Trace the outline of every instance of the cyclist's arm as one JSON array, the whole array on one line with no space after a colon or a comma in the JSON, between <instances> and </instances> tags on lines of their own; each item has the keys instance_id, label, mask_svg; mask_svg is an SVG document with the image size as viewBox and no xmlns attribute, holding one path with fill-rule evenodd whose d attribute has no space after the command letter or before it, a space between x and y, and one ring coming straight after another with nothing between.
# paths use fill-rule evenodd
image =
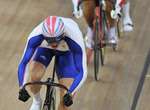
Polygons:
<instances>
[{"instance_id":1,"label":"cyclist's arm","mask_svg":"<svg viewBox=\"0 0 150 110\"><path fill-rule=\"evenodd\" d=\"M39 35L37 36L35 36L29 39L27 42L26 48L25 48L23 56L18 68L18 75L19 85L20 87L24 85L27 81L29 73L28 72L28 66L29 66L28 64L32 58L33 54L34 56L34 52L35 52L37 47L41 44L44 39L43 36Z\"/></svg>"},{"instance_id":2,"label":"cyclist's arm","mask_svg":"<svg viewBox=\"0 0 150 110\"><path fill-rule=\"evenodd\" d=\"M73 55L74 63L78 73L76 77L75 77L73 82L69 90L73 95L75 91L81 87L85 80L87 76L87 72L86 57L85 48L83 47L80 46L82 45L78 45L75 41L71 40L70 41L68 37L69 42L68 45L69 45L69 49L73 52ZM83 45L84 47L84 44Z\"/></svg>"}]
</instances>

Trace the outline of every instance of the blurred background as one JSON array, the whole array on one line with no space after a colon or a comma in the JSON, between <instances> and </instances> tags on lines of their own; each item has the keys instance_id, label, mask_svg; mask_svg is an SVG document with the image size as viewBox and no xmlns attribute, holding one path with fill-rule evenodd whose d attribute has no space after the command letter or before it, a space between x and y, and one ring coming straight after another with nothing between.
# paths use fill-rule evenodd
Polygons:
<instances>
[{"instance_id":1,"label":"blurred background","mask_svg":"<svg viewBox=\"0 0 150 110\"><path fill-rule=\"evenodd\" d=\"M100 64L100 69L97 83L94 79L93 56L91 58L88 67L88 75L87 79L82 87L78 91L75 96L74 101L73 110L130 110L138 83L142 73L147 55L150 47L150 24L149 20L150 16L150 10L149 8L150 4L150 0L131 0L131 17L133 21L134 25L134 30L131 32L124 32L122 38L119 38L119 47L117 52L114 52L112 48L108 46L106 54L105 65L103 68ZM24 103L18 100L19 85L18 82L17 70L26 44L27 38L31 31L48 16L53 15L71 18L75 20L78 23L84 37L87 31L87 25L85 21L84 17L77 19L72 17L73 9L72 0L0 0L0 110L29 110L32 101L31 97L26 103ZM147 73L147 74L138 103L136 110L150 110L150 102L149 104L150 96L150 66ZM47 71L43 79L44 80L49 76L52 70L53 66L53 61Z\"/></svg>"}]
</instances>

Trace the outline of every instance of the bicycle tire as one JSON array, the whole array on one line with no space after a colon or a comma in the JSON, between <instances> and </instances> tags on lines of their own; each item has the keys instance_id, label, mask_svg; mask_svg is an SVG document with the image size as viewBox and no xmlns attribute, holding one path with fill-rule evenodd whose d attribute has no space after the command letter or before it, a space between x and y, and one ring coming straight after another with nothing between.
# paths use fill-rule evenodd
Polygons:
<instances>
[{"instance_id":1,"label":"bicycle tire","mask_svg":"<svg viewBox=\"0 0 150 110\"><path fill-rule=\"evenodd\" d=\"M94 39L94 44L93 42L94 46L93 45L94 49L94 70L95 80L97 81L98 80L97 76L99 71L99 54L98 43L100 42L99 35L99 18L96 18L95 22L95 26Z\"/></svg>"},{"instance_id":2,"label":"bicycle tire","mask_svg":"<svg viewBox=\"0 0 150 110\"><path fill-rule=\"evenodd\" d=\"M43 106L43 110L56 110L56 89L57 88L53 87L49 94L50 98L49 101L50 99L49 104L44 104Z\"/></svg>"},{"instance_id":3,"label":"bicycle tire","mask_svg":"<svg viewBox=\"0 0 150 110\"><path fill-rule=\"evenodd\" d=\"M50 106L50 110L56 110L56 88L53 88L50 94L51 94L50 97L50 104L51 102Z\"/></svg>"},{"instance_id":4,"label":"bicycle tire","mask_svg":"<svg viewBox=\"0 0 150 110\"><path fill-rule=\"evenodd\" d=\"M101 26L101 30L100 31L102 32L101 36L102 34L101 38L102 36L103 42L101 41L100 43L100 53L101 61L101 65L104 66L104 62L106 50L106 44L107 46L106 41L107 43L106 39L107 41L107 36L106 32L108 28L108 26L107 21L105 16L105 12L102 8L102 5L100 9L100 14L101 18L100 21L101 25L99 26ZM103 46L101 46L102 42L103 44Z\"/></svg>"},{"instance_id":5,"label":"bicycle tire","mask_svg":"<svg viewBox=\"0 0 150 110\"><path fill-rule=\"evenodd\" d=\"M49 110L49 109L48 105L44 105L42 110Z\"/></svg>"}]
</instances>

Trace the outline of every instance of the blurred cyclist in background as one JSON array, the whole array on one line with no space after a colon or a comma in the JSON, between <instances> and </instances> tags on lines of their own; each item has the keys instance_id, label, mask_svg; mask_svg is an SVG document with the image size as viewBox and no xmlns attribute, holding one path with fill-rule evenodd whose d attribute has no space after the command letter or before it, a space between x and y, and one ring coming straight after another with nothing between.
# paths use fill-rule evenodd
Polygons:
<instances>
[{"instance_id":1,"label":"blurred cyclist in background","mask_svg":"<svg viewBox=\"0 0 150 110\"><path fill-rule=\"evenodd\" d=\"M102 3L106 6L106 16L109 23L108 36L108 44L117 44L117 38L115 34L115 19L117 19L121 13L121 7L124 1L125 0L116 0L115 9L114 11L113 8L113 7L110 1L109 0ZM85 1L84 3L84 7L83 12L85 13L83 13L88 25L88 28L87 33L85 38L86 42L86 46L91 49L91 43L92 33L93 23L95 11L96 6L100 5L99 4L99 0L88 0L90 1ZM81 0L72 0L74 7L74 15L78 18L82 16L82 10L80 6L79 10L80 9L78 12L77 8L78 2Z\"/></svg>"},{"instance_id":2,"label":"blurred cyclist in background","mask_svg":"<svg viewBox=\"0 0 150 110\"><path fill-rule=\"evenodd\" d=\"M73 94L81 87L87 76L86 53L82 34L78 26L72 19L53 16L51 16L47 18L34 29L30 34L28 38L26 46L24 51L23 56L18 69L18 77L20 89L19 94L19 99L26 102L27 98L23 95L28 93L27 92L26 90L22 89L22 86L26 83L28 79L33 82L36 81L40 81L45 73L47 68L51 61L54 55L55 57L56 55L56 73L60 84L62 84L69 88L69 92L67 94L64 89L60 89L60 103L58 109L59 110L65 110L69 109L70 110L69 106L73 104L72 98ZM41 86L33 85L29 87L31 88L30 89L33 94L33 102L31 107L30 110L41 110L42 102L42 97L40 92ZM29 69L30 63L32 64L30 73L29 74ZM29 78L27 77L30 76Z\"/></svg>"},{"instance_id":3,"label":"blurred cyclist in background","mask_svg":"<svg viewBox=\"0 0 150 110\"><path fill-rule=\"evenodd\" d=\"M125 3L124 0L117 0L115 6L116 9L113 12L112 7L109 1L108 0L104 2L106 2L106 12L107 18L109 22L108 38L108 43L110 43L111 45L111 43L115 44L117 43L117 39L115 35L115 29L114 24L115 20L113 19L116 19L118 14L121 15L121 5L123 9L122 13L123 15L123 30L126 31L132 31L133 29L133 25L132 21L130 17L129 10L130 12L130 4L129 0L125 0ZM86 46L89 48L91 48L91 44L92 30L94 17L94 13L95 7L99 0L95 1L97 0L93 0L85 1L84 4L84 8L82 13L82 10L80 6L78 11L77 8L78 2L81 0L72 0L73 5L74 7L74 11L73 13L76 18L80 18L81 17L84 11L84 15L86 20L88 24L88 26L87 33L85 38L86 42ZM116 13L114 16L113 13ZM123 1L124 3L122 6Z\"/></svg>"}]
</instances>

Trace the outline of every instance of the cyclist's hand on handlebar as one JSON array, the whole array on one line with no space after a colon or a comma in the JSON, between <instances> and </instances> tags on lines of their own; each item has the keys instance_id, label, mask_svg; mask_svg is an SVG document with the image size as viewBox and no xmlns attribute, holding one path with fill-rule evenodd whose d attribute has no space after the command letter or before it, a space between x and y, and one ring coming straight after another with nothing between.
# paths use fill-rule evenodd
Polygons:
<instances>
[{"instance_id":1,"label":"cyclist's hand on handlebar","mask_svg":"<svg viewBox=\"0 0 150 110\"><path fill-rule=\"evenodd\" d=\"M30 97L30 96L26 90L24 89L20 89L19 91L19 95L18 99L24 102L26 102Z\"/></svg>"},{"instance_id":2,"label":"cyclist's hand on handlebar","mask_svg":"<svg viewBox=\"0 0 150 110\"><path fill-rule=\"evenodd\" d=\"M116 6L114 11L113 9L111 12L111 18L116 19L122 18L121 17L121 7L120 6Z\"/></svg>"},{"instance_id":3,"label":"cyclist's hand on handlebar","mask_svg":"<svg viewBox=\"0 0 150 110\"><path fill-rule=\"evenodd\" d=\"M82 8L80 7L79 6L79 11L77 7L74 8L73 16L75 16L77 18L81 18L83 14Z\"/></svg>"},{"instance_id":4,"label":"cyclist's hand on handlebar","mask_svg":"<svg viewBox=\"0 0 150 110\"><path fill-rule=\"evenodd\" d=\"M69 92L65 94L63 98L63 105L64 105L68 107L73 104L72 96L73 95Z\"/></svg>"}]
</instances>

